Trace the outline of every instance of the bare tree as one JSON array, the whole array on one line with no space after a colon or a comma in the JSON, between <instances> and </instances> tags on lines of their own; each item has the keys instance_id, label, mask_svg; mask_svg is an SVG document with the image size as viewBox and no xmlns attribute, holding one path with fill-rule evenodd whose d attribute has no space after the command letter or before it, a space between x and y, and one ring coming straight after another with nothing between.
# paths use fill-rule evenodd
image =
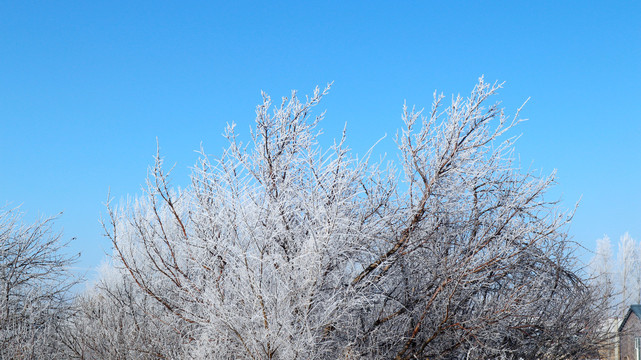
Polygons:
<instances>
[{"instance_id":1,"label":"bare tree","mask_svg":"<svg viewBox=\"0 0 641 360\"><path fill-rule=\"evenodd\" d=\"M70 315L69 290L77 281L69 268L78 257L64 254L64 249L67 244L61 237L61 233L55 233L52 229L54 218L39 219L32 224L23 224L22 219L23 215L15 208L2 208L0 212L0 358L22 359L51 358L60 353L59 344L55 335L61 321Z\"/></svg>"},{"instance_id":2,"label":"bare tree","mask_svg":"<svg viewBox=\"0 0 641 360\"><path fill-rule=\"evenodd\" d=\"M351 156L344 137L326 152L317 144L317 125L323 115L311 118L311 111L330 87L301 102L294 93L274 108L267 94L257 109L256 127L247 146L238 141L232 124L225 131L230 144L219 158L212 159L204 153L192 176L191 188L173 191L159 155L150 173L146 196L119 207L109 206L110 217L105 227L114 247L114 264L128 273L130 281L159 306L151 318L166 319L183 340L184 357L225 359L392 358L400 359L529 358L574 358L595 352L602 343L603 299L595 289L585 284L565 230L572 214L558 212L556 203L545 198L546 191L554 182L553 175L543 178L519 170L512 158L514 138L501 139L519 121L517 116L509 120L497 105L485 105L502 85L486 83L481 79L468 98L454 97L450 106L443 106L443 96L436 96L429 114L403 107L404 128L397 137L401 168Z\"/></svg>"}]
</instances>

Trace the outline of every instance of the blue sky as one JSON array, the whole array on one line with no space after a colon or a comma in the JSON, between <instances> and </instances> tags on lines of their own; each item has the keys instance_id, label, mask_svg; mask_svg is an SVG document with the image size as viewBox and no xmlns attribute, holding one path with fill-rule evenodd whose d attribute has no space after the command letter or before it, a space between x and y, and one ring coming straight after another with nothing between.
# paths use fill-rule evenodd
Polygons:
<instances>
[{"instance_id":1,"label":"blue sky","mask_svg":"<svg viewBox=\"0 0 641 360\"><path fill-rule=\"evenodd\" d=\"M433 91L467 94L480 77L507 82L499 98L510 114L530 96L522 116L529 119L515 131L523 134L516 147L523 166L546 173L558 169L558 184L549 195L561 198L563 208L571 208L581 198L570 232L576 241L593 250L596 239L607 233L615 240L626 231L641 241L641 45L641 2L572 1L556 2L443 1L401 2L355 1L293 2L128 2L112 1L68 2L1 1L0 8L0 204L20 205L30 218L64 212L58 223L67 238L76 237L71 251L82 251L81 268L94 268L110 249L99 224L109 188L115 200L139 193L159 141L167 163L175 165L173 183L185 187L201 141L208 153L218 154L225 144L221 134L226 122L237 122L239 130L247 134L262 89L277 99L295 89L305 95L315 86L334 81L333 89L320 107L327 110L322 141L328 145L347 122L349 144L355 152L362 153L385 134L392 135L399 129L402 102L430 107ZM379 146L380 151L394 152L393 136L388 136Z\"/></svg>"}]
</instances>

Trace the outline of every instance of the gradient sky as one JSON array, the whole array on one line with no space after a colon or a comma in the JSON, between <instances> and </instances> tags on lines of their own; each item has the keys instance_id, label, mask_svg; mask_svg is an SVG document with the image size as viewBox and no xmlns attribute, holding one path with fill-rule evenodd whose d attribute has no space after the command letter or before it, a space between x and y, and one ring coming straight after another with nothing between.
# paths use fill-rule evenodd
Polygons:
<instances>
[{"instance_id":1,"label":"gradient sky","mask_svg":"<svg viewBox=\"0 0 641 360\"><path fill-rule=\"evenodd\" d=\"M616 240L627 230L638 241L641 237L641 1L539 1L535 2L479 1L401 1L245 2L41 1L0 1L0 204L20 205L28 219L64 212L57 224L67 238L76 237L70 250L83 252L79 268L94 269L111 249L99 225L109 189L116 200L139 193L156 150L156 137L167 164L176 164L172 183L184 187L189 184L189 171L201 142L208 153L216 155L226 145L221 135L226 122L237 122L239 131L247 135L262 89L277 99L294 89L308 95L315 86L334 81L334 87L319 108L327 110L322 143L328 146L347 122L349 146L361 154L385 134L389 134L377 148L395 160L393 136L399 128L403 102L429 108L433 92L468 94L479 77L507 82L497 98L511 114L530 96L521 117L528 118L513 134L523 134L517 145L521 166L547 174L557 168L558 184L549 195L561 198L561 207L570 209L581 198L570 232L575 241L592 250L603 233ZM590 259L588 251L582 250L582 259Z\"/></svg>"}]
</instances>

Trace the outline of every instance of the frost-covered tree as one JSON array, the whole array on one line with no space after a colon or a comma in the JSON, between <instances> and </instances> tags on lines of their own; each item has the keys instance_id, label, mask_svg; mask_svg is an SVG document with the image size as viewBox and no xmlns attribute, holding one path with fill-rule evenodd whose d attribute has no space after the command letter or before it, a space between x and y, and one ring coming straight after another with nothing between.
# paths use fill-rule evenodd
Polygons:
<instances>
[{"instance_id":1,"label":"frost-covered tree","mask_svg":"<svg viewBox=\"0 0 641 360\"><path fill-rule=\"evenodd\" d=\"M641 244L638 244L627 232L619 238L616 258L613 254L609 238L606 234L602 239L597 239L597 246L595 254L590 264L591 270L593 277L592 282L596 288L600 289L602 292L611 294L610 298L613 306L611 317L615 318L623 316L629 305L634 304L639 304L641 301Z\"/></svg>"},{"instance_id":2,"label":"frost-covered tree","mask_svg":"<svg viewBox=\"0 0 641 360\"><path fill-rule=\"evenodd\" d=\"M609 341L610 345L603 348L604 358L608 358L613 354L617 353L619 339L618 328L630 305L639 303L641 288L641 276L639 247L627 232L619 240L616 257L614 256L610 239L607 235L597 241L595 254L590 263L591 276L590 281L591 287L602 297L608 319L604 319L602 327L604 334L610 334ZM612 260L616 258L616 263Z\"/></svg>"},{"instance_id":3,"label":"frost-covered tree","mask_svg":"<svg viewBox=\"0 0 641 360\"><path fill-rule=\"evenodd\" d=\"M76 262L77 256L66 255L64 251L67 243L52 228L55 217L37 220L31 224L24 223L22 213L16 208L0 208L0 359L34 359L55 358L61 354L61 346L56 335L62 320L71 315L70 289L77 281L69 267Z\"/></svg>"},{"instance_id":4,"label":"frost-covered tree","mask_svg":"<svg viewBox=\"0 0 641 360\"><path fill-rule=\"evenodd\" d=\"M572 358L594 352L602 342L603 297L581 279L566 232L570 217L543 196L555 179L520 171L513 160L513 139L503 137L519 121L506 118L497 104L486 104L501 86L480 80L468 98L454 97L450 105L443 105L443 96L436 96L429 113L403 107L403 130L397 135L400 163L398 168L351 155L344 136L326 151L317 142L319 116L311 117L311 110L329 90L317 91L303 102L294 93L274 107L267 94L256 110L256 125L249 144L239 142L232 124L225 130L230 146L216 159L203 153L193 172L191 186L184 190L173 190L159 155L150 172L146 195L125 205L109 207L109 219L105 225L114 247L113 261L148 300L157 305L145 320L163 322L181 336L183 357L219 359L416 358L445 359L486 358Z\"/></svg>"},{"instance_id":5,"label":"frost-covered tree","mask_svg":"<svg viewBox=\"0 0 641 360\"><path fill-rule=\"evenodd\" d=\"M633 281L633 286L630 300L632 304L641 304L641 242L637 243L632 239L633 244L636 243L633 250L634 252L634 262L631 270ZM624 236L631 236L626 232Z\"/></svg>"},{"instance_id":6,"label":"frost-covered tree","mask_svg":"<svg viewBox=\"0 0 641 360\"><path fill-rule=\"evenodd\" d=\"M65 345L64 358L83 359L175 359L180 358L182 341L172 327L167 324L172 321L157 307L159 306L154 300L143 295L141 289L128 279L121 269L116 268L111 264L104 264L100 269L100 280L92 285L82 294L75 299L75 314L65 321L58 334L60 341Z\"/></svg>"},{"instance_id":7,"label":"frost-covered tree","mask_svg":"<svg viewBox=\"0 0 641 360\"><path fill-rule=\"evenodd\" d=\"M606 235L602 238L597 240L597 244L595 254L590 263L590 268L592 276L592 283L595 288L602 292L602 296L609 304L613 311L618 312L619 307L615 305L616 280L612 262L613 254L611 242L609 237ZM611 314L610 317L616 317L616 314Z\"/></svg>"},{"instance_id":8,"label":"frost-covered tree","mask_svg":"<svg viewBox=\"0 0 641 360\"><path fill-rule=\"evenodd\" d=\"M634 279L637 262L635 241L626 232L620 239L618 246L618 265L620 273L620 281L622 304L627 306L632 300L634 294L637 281ZM621 309L622 313L625 309Z\"/></svg>"}]
</instances>

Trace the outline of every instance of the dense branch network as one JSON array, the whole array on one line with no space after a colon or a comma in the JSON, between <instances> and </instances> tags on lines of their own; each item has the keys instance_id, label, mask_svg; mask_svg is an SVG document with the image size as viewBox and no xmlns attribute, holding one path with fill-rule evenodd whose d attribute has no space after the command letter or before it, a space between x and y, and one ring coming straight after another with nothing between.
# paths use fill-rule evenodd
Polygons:
<instances>
[{"instance_id":1,"label":"dense branch network","mask_svg":"<svg viewBox=\"0 0 641 360\"><path fill-rule=\"evenodd\" d=\"M325 114L313 117L312 110L328 92L330 86L301 101L295 92L277 105L264 93L249 144L239 142L233 123L224 132L230 144L218 159L203 155L192 173L191 186L183 190L173 190L159 154L150 172L145 196L125 204L110 207L105 229L113 244L113 281L102 281L95 294L106 294L103 304L126 304L120 313L86 315L116 328L110 333L135 334L148 345L120 342L123 352L155 357L282 359L353 358L409 359L524 358L572 359L595 352L605 341L601 330L603 299L584 281L573 256L566 229L572 215L561 211L543 196L554 181L554 174L542 178L518 169L512 158L514 138L503 138L520 120L506 117L497 104L486 105L502 84L488 84L481 79L467 98L454 97L450 105L443 105L443 95L437 95L429 112L403 107L403 128L396 137L400 158L398 167L351 156L344 136L326 151L319 146L317 126ZM86 299L86 310L95 306L95 295ZM129 325L114 326L114 319L129 319ZM100 354L96 339L86 347Z\"/></svg>"}]
</instances>

